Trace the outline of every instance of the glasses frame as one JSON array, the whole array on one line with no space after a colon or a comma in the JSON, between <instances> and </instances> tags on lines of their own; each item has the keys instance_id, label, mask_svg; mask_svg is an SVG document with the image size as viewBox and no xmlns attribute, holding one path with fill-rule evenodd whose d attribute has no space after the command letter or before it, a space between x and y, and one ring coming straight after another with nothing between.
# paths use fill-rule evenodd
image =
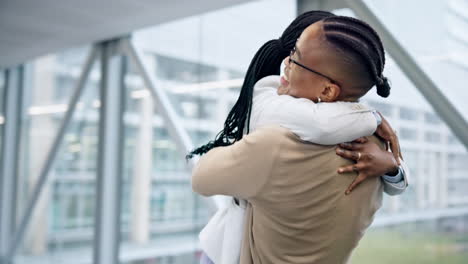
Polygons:
<instances>
[{"instance_id":1,"label":"glasses frame","mask_svg":"<svg viewBox=\"0 0 468 264\"><path fill-rule=\"evenodd\" d=\"M323 77L327 79L331 82L335 84L338 84L338 82L327 76L304 65L292 58L292 57L296 52L296 46L294 46L292 50L290 52L289 58L289 62L290 64L293 63L310 72L314 73Z\"/></svg>"}]
</instances>

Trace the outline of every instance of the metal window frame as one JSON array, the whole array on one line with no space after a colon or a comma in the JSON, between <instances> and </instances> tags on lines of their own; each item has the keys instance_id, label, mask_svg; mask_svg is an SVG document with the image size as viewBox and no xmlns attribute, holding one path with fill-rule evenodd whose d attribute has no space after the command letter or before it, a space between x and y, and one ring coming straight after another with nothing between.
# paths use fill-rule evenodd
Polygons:
<instances>
[{"instance_id":1,"label":"metal window frame","mask_svg":"<svg viewBox=\"0 0 468 264\"><path fill-rule=\"evenodd\" d=\"M93 64L98 54L98 49L93 48L87 58L81 74L69 103L64 119L62 122L58 132L48 153L37 182L33 189L31 196L25 208L24 215L22 216L17 229L11 234L13 238L9 237L10 242L7 250L2 257L3 257L1 264L11 263L12 259L23 239L29 224L32 217L32 214L37 204L45 184L50 171L57 155L60 146L62 142L67 128L71 120L79 99L84 89L85 85ZM16 173L13 177L17 177Z\"/></svg>"},{"instance_id":2,"label":"metal window frame","mask_svg":"<svg viewBox=\"0 0 468 264\"><path fill-rule=\"evenodd\" d=\"M22 66L17 66L6 71L5 76L6 77L3 101L4 124L2 127L3 133L1 150L0 171L0 263L8 263L6 256L8 253L10 242L15 229L17 176L18 172L20 144L21 119L23 115L23 90L24 86L22 81L24 70Z\"/></svg>"},{"instance_id":3,"label":"metal window frame","mask_svg":"<svg viewBox=\"0 0 468 264\"><path fill-rule=\"evenodd\" d=\"M120 199L122 180L121 167L123 156L123 133L123 113L124 89L123 80L124 76L121 63L124 58L128 58L136 67L152 97L169 131L170 136L175 140L178 150L184 155L194 147L187 132L181 123L164 90L157 86L154 77L150 74L142 52L132 43L128 35L115 39L95 44L88 55L70 101L64 118L56 135L42 167L36 184L33 189L32 194L25 208L25 214L21 217L17 231L8 235L8 245L5 250L4 255L0 255L0 264L10 263L23 240L32 216L58 153L66 131L70 123L94 63L99 57L101 62L101 78L100 93L101 99L98 160L97 192L94 237L93 260L95 264L106 263L118 263L119 259L120 233ZM221 197L205 199L212 210L217 209L224 203ZM196 158L187 163L188 170L192 168L196 162ZM8 212L8 218L15 212ZM11 175L16 178L17 173ZM7 203L6 198L2 205ZM5 195L13 195L9 193Z\"/></svg>"},{"instance_id":4,"label":"metal window frame","mask_svg":"<svg viewBox=\"0 0 468 264\"><path fill-rule=\"evenodd\" d=\"M134 44L129 37L121 39L122 52L126 54L131 62L136 66L138 72L141 76L155 103L155 107L157 107L168 129L170 137L175 140L177 147L183 156L193 149L193 145L191 141L190 137L185 129L181 124L181 122L169 100L169 99L166 93L161 87L157 86L154 76L149 73L148 67L144 60L143 53ZM225 202L222 197L216 196L209 198L204 198L211 210L215 210L222 207ZM195 158L188 161L187 165L190 170L195 166L197 159Z\"/></svg>"},{"instance_id":5,"label":"metal window frame","mask_svg":"<svg viewBox=\"0 0 468 264\"><path fill-rule=\"evenodd\" d=\"M124 60L121 55L115 52L116 48L118 44L118 40L112 40L98 44L101 48L101 73L100 92L99 137L97 168L96 200L95 213L94 238L93 263L119 263L119 259L121 212L122 186L123 181L122 177L123 149L124 132L123 117L125 101L124 70Z\"/></svg>"}]
</instances>

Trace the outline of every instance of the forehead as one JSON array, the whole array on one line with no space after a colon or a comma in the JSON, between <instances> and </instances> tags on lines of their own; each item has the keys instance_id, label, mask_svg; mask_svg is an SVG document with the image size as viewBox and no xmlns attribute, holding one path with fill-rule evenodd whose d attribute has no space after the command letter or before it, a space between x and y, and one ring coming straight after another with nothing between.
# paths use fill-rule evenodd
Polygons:
<instances>
[{"instance_id":1,"label":"forehead","mask_svg":"<svg viewBox=\"0 0 468 264\"><path fill-rule=\"evenodd\" d=\"M337 66L343 59L341 54L328 44L323 26L323 22L319 21L306 28L301 35L296 45L301 55L300 59L303 64L309 67L313 67L313 69L332 78L336 81L340 82L341 81L339 77L340 70Z\"/></svg>"}]
</instances>

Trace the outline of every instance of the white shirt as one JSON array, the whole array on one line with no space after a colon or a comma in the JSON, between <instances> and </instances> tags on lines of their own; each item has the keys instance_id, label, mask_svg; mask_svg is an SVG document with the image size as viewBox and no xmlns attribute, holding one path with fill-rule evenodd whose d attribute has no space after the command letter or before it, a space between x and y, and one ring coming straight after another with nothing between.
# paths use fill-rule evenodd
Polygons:
<instances>
[{"instance_id":1,"label":"white shirt","mask_svg":"<svg viewBox=\"0 0 468 264\"><path fill-rule=\"evenodd\" d=\"M333 145L354 140L360 137L372 135L376 131L378 124L373 110L360 103L348 102L315 103L309 99L301 98L297 98L287 95L278 95L277 90L280 85L280 76L273 75L265 77L257 82L254 89L252 108L250 122L250 128L254 130L259 127L267 125L280 125L290 130L303 140L318 144L327 145Z\"/></svg>"}]
</instances>

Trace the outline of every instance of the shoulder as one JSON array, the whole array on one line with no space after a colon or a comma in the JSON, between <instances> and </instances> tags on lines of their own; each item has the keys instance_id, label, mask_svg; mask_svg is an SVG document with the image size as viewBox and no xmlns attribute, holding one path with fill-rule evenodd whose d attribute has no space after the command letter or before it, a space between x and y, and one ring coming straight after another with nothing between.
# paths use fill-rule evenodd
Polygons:
<instances>
[{"instance_id":1,"label":"shoulder","mask_svg":"<svg viewBox=\"0 0 468 264\"><path fill-rule=\"evenodd\" d=\"M285 138L296 137L290 130L281 126L277 125L267 125L258 128L254 131L246 136L246 138L254 139L254 140L262 142L268 142L272 143Z\"/></svg>"},{"instance_id":2,"label":"shoulder","mask_svg":"<svg viewBox=\"0 0 468 264\"><path fill-rule=\"evenodd\" d=\"M299 152L319 150L328 149L329 146L318 145L305 141L301 140L298 136L289 129L279 125L266 125L260 127L250 134L245 137L245 144L249 145L253 144L257 147L254 148L265 154L262 155L272 155L274 156L280 152L286 151Z\"/></svg>"},{"instance_id":3,"label":"shoulder","mask_svg":"<svg viewBox=\"0 0 468 264\"><path fill-rule=\"evenodd\" d=\"M267 156L270 155L275 155L280 149L284 147L285 142L293 140L296 140L297 137L288 129L277 125L266 125L258 128L254 131L247 135L242 138L243 144L253 152L257 151L263 155Z\"/></svg>"},{"instance_id":4,"label":"shoulder","mask_svg":"<svg viewBox=\"0 0 468 264\"><path fill-rule=\"evenodd\" d=\"M254 87L254 89L263 88L278 88L280 85L280 76L278 75L271 75L269 76L263 77L262 79L258 80Z\"/></svg>"},{"instance_id":5,"label":"shoulder","mask_svg":"<svg viewBox=\"0 0 468 264\"><path fill-rule=\"evenodd\" d=\"M338 101L336 102L326 102L318 103L317 105L317 109L320 110L325 111L330 109L334 111L336 113L343 112L347 113L352 112L367 112L372 110L370 107L362 103L358 102L348 102Z\"/></svg>"}]
</instances>

